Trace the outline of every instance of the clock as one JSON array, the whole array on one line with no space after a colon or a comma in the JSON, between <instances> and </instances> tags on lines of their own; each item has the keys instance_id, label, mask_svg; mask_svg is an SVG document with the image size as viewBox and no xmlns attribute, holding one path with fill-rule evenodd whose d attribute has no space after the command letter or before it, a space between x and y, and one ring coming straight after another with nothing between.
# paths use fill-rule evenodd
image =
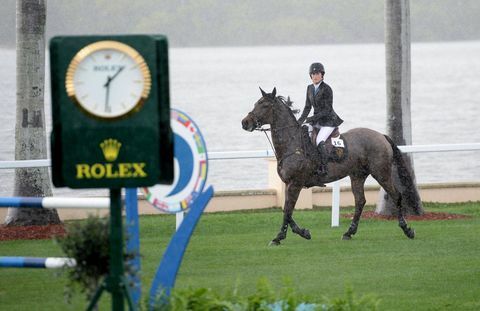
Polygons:
<instances>
[{"instance_id":1,"label":"clock","mask_svg":"<svg viewBox=\"0 0 480 311\"><path fill-rule=\"evenodd\" d=\"M130 116L141 109L150 92L151 86L151 76L149 68L144 59L135 49L128 45L120 42L107 40L94 42L82 48L72 59L67 70L65 84L67 95L87 114L96 118L113 120Z\"/></svg>"}]
</instances>

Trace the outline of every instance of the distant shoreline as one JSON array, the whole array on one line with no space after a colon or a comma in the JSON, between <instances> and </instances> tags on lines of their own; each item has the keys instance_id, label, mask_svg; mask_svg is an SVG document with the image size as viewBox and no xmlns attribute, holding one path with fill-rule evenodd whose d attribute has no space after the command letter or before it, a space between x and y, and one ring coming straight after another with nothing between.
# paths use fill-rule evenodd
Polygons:
<instances>
[{"instance_id":1,"label":"distant shoreline","mask_svg":"<svg viewBox=\"0 0 480 311\"><path fill-rule=\"evenodd\" d=\"M181 45L171 45L170 48L225 48L258 47L280 47L303 46L320 46L343 45L354 45L377 44L383 44L383 41L375 42L357 42L353 41L351 42L344 42L328 43L328 42L316 44L293 44L289 45L281 44L255 44L247 45L249 44L239 45ZM417 41L412 41L412 45L418 44L441 43L462 43L475 42L480 41L480 37L476 39L470 39L448 40ZM6 44L0 43L0 49L5 49L12 50L16 48L16 44ZM46 49L48 49L48 44L46 44Z\"/></svg>"}]
</instances>

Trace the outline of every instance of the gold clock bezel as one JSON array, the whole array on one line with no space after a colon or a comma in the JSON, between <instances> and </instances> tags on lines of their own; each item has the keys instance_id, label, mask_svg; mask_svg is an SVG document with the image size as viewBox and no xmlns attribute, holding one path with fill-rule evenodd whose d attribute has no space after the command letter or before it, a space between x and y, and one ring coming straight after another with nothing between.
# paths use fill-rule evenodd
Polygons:
<instances>
[{"instance_id":1,"label":"gold clock bezel","mask_svg":"<svg viewBox=\"0 0 480 311\"><path fill-rule=\"evenodd\" d=\"M92 43L84 47L78 52L74 56L69 65L66 73L65 86L68 97L83 111L89 115L96 118L112 120L124 118L140 110L149 95L151 88L151 75L147 64L142 56L135 49L128 45L117 41L109 40L105 40ZM139 99L135 105L131 109L120 115L111 117L97 114L85 108L81 101L77 96L75 87L74 78L80 63L91 54L100 50L108 50L106 49L120 51L132 59L141 72L144 82L142 91Z\"/></svg>"}]
</instances>

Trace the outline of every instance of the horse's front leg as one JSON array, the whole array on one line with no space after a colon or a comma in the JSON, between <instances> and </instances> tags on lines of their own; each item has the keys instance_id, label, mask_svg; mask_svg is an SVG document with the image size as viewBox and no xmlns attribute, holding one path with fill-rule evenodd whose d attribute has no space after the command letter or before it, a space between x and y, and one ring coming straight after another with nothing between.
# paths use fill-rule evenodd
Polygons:
<instances>
[{"instance_id":1,"label":"horse's front leg","mask_svg":"<svg viewBox=\"0 0 480 311\"><path fill-rule=\"evenodd\" d=\"M292 217L290 222L290 226L291 226L293 232L308 240L312 239L311 238L311 235L309 230L305 228L300 228L295 222Z\"/></svg>"},{"instance_id":2,"label":"horse's front leg","mask_svg":"<svg viewBox=\"0 0 480 311\"><path fill-rule=\"evenodd\" d=\"M269 245L273 246L280 245L280 241L285 239L287 234L287 231L289 223L287 218L285 212L284 213L283 222L279 232L275 238L271 241Z\"/></svg>"},{"instance_id":3,"label":"horse's front leg","mask_svg":"<svg viewBox=\"0 0 480 311\"><path fill-rule=\"evenodd\" d=\"M292 231L309 240L311 237L309 230L299 227L294 221L292 216L295 205L298 199L299 194L302 188L302 186L291 184L287 184L285 191L285 202L283 210L284 215L283 220L282 226L276 238L271 241L271 245L279 245L281 240L285 239L288 227L290 224Z\"/></svg>"}]
</instances>

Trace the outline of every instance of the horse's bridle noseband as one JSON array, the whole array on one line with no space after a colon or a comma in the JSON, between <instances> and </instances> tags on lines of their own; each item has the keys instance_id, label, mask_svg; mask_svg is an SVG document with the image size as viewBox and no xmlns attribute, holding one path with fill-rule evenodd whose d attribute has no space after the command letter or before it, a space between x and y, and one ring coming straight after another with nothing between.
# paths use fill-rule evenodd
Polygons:
<instances>
[{"instance_id":1,"label":"horse's bridle noseband","mask_svg":"<svg viewBox=\"0 0 480 311\"><path fill-rule=\"evenodd\" d=\"M255 130L265 131L266 130L261 128L263 124L262 125L257 115L252 111L247 114L251 116L254 122L255 127L254 131ZM269 100L269 104L271 108L273 108L274 102L270 102ZM262 99L259 101L263 101L263 97ZM268 128L267 130L269 130Z\"/></svg>"},{"instance_id":2,"label":"horse's bridle noseband","mask_svg":"<svg viewBox=\"0 0 480 311\"><path fill-rule=\"evenodd\" d=\"M253 112L254 111L252 111L248 113L249 117L250 115L253 120L255 128L253 129L256 130L260 129L262 125L259 119Z\"/></svg>"}]
</instances>

